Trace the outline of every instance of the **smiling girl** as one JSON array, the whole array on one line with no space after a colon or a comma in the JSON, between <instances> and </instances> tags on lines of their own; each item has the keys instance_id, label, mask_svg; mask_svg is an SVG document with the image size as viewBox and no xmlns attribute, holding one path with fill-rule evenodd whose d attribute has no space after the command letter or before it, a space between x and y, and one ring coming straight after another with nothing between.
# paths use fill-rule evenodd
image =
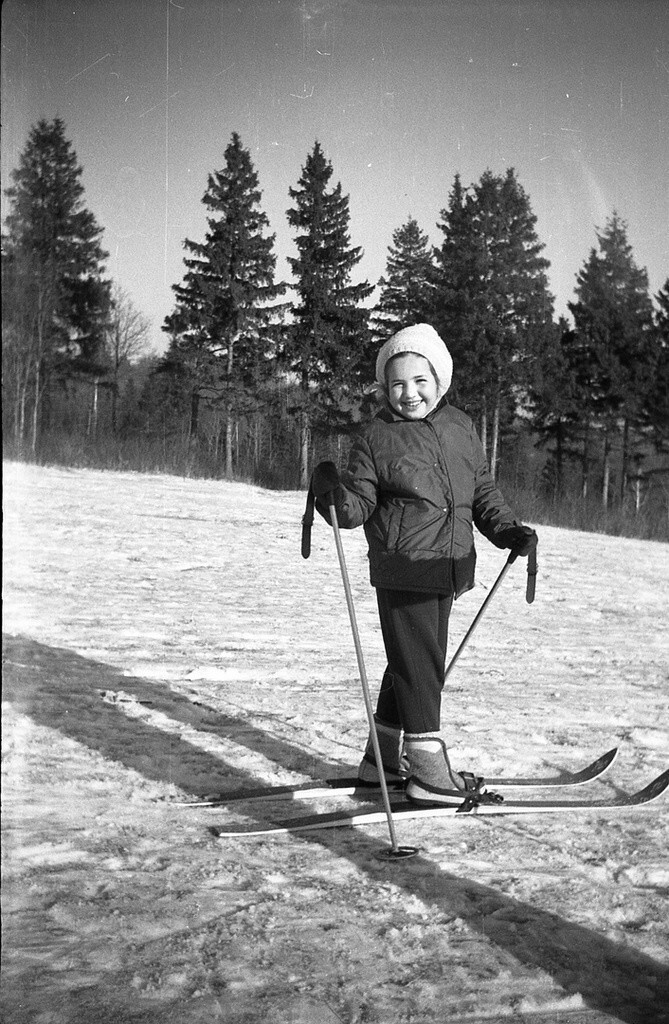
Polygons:
<instances>
[{"instance_id":1,"label":"smiling girl","mask_svg":"<svg viewBox=\"0 0 669 1024\"><path fill-rule=\"evenodd\" d=\"M472 525L497 547L509 548L518 555L528 555L538 541L534 531L520 523L493 482L483 449L469 417L449 404L445 397L451 382L453 359L434 328L420 323L403 329L383 344L376 361L376 379L385 405L352 446L347 469L340 477L333 463L320 463L313 472L312 486L320 513L328 520L327 495L333 495L340 526L349 529L363 525L369 549L370 577L376 593L387 664L381 684L375 717L385 776L390 782L408 776L407 797L419 803L460 803L465 785L463 777L452 770L440 730L449 616L453 600L473 587L476 556ZM378 783L379 772L370 737L358 772L361 782Z\"/></svg>"}]
</instances>

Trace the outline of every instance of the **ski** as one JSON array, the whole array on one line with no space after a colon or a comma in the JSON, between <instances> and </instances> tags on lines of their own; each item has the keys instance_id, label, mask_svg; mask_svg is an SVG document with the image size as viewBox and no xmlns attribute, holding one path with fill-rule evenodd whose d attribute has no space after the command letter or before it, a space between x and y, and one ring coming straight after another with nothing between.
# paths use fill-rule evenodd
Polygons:
<instances>
[{"instance_id":1,"label":"ski","mask_svg":"<svg viewBox=\"0 0 669 1024\"><path fill-rule=\"evenodd\" d=\"M447 818L473 816L533 814L614 813L646 805L657 799L669 787L669 768L639 791L628 795L623 794L611 800L595 799L577 801L559 800L533 800L486 802L486 794L482 794L480 802L474 799L457 806L432 805L424 806L405 801L393 806L393 819L406 819ZM361 811L342 811L328 812L288 819L273 823L219 827L212 827L209 831L218 838L225 838L311 831L328 828L353 827L381 823L387 820L384 810Z\"/></svg>"},{"instance_id":2,"label":"ski","mask_svg":"<svg viewBox=\"0 0 669 1024\"><path fill-rule=\"evenodd\" d=\"M355 796L373 799L380 793L380 786L363 784L355 776L328 779L293 785L272 786L214 794L198 800L169 801L175 805L189 808L222 806L232 802L279 798L296 801L335 796ZM613 748L600 756L584 768L574 772L566 770L554 775L545 777L506 777L483 779L482 787L495 790L570 787L585 784L599 777L611 766L617 755L617 748ZM405 787L405 782L388 783L389 796L402 798Z\"/></svg>"}]
</instances>

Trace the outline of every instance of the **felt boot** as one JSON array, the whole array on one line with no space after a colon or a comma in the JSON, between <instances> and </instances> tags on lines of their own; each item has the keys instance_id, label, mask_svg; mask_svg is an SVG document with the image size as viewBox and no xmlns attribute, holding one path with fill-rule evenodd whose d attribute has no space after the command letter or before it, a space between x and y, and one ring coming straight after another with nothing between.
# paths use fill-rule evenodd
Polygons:
<instances>
[{"instance_id":1,"label":"felt boot","mask_svg":"<svg viewBox=\"0 0 669 1024\"><path fill-rule=\"evenodd\" d=\"M391 726L375 717L376 733L378 739L385 778L388 783L400 783L406 781L408 765L403 755L402 731L399 727ZM371 734L368 738L366 748L358 770L358 778L361 783L376 786L379 782L379 772L377 764Z\"/></svg>"},{"instance_id":2,"label":"felt boot","mask_svg":"<svg viewBox=\"0 0 669 1024\"><path fill-rule=\"evenodd\" d=\"M409 780L406 791L407 797L415 803L436 804L460 804L466 798L466 786L464 778L452 770L445 745L442 739L435 734L405 734L405 749L409 764Z\"/></svg>"}]
</instances>

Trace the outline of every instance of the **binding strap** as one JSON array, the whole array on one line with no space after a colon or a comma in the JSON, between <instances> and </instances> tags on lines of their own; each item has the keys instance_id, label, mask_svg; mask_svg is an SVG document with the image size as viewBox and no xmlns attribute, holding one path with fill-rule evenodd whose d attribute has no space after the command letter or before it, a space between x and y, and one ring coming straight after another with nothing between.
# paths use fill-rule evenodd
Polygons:
<instances>
[{"instance_id":1,"label":"binding strap","mask_svg":"<svg viewBox=\"0 0 669 1024\"><path fill-rule=\"evenodd\" d=\"M494 792L484 791L478 791L468 794L463 802L456 808L456 813L468 813L476 810L477 807L482 804L500 804L504 802L504 797L500 794Z\"/></svg>"},{"instance_id":2,"label":"binding strap","mask_svg":"<svg viewBox=\"0 0 669 1024\"><path fill-rule=\"evenodd\" d=\"M466 771L456 773L463 779L465 792L480 792L484 784L484 778L475 776L473 773Z\"/></svg>"}]
</instances>

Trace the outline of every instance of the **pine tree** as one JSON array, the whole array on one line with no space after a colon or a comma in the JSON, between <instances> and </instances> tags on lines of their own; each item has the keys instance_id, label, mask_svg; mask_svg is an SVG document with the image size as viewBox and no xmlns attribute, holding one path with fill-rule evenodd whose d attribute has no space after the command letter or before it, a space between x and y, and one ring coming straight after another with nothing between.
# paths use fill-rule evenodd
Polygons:
<instances>
[{"instance_id":1,"label":"pine tree","mask_svg":"<svg viewBox=\"0 0 669 1024\"><path fill-rule=\"evenodd\" d=\"M243 148L238 134L234 133L225 153L225 167L209 175L207 189L202 200L210 214L207 219L208 230L203 243L185 240L184 247L191 255L183 260L187 269L182 284L173 286L177 301L175 311L166 318L163 328L170 336L170 346L166 358L166 368L173 368L189 389L191 414L190 433L193 440L197 437L200 404L203 399L214 404L222 402L225 408L225 468L227 476L232 474L232 435L235 415L252 403L260 382L269 372L273 333L278 315L284 307L273 301L285 291L285 285L274 283L276 259L273 250L275 236L263 234L269 225L268 216L259 208L261 194L249 151Z\"/></svg>"},{"instance_id":2,"label":"pine tree","mask_svg":"<svg viewBox=\"0 0 669 1024\"><path fill-rule=\"evenodd\" d=\"M638 423L645 396L648 392L653 369L654 330L652 301L650 297L647 271L636 266L627 236L627 226L615 211L603 231L597 233L599 250L593 249L577 276L576 295L578 301L569 304L580 346L578 372L589 398L586 408L586 431L598 430L603 440L602 504L607 507L609 499L612 450L619 435L621 443L620 494L624 492L631 432Z\"/></svg>"},{"instance_id":3,"label":"pine tree","mask_svg":"<svg viewBox=\"0 0 669 1024\"><path fill-rule=\"evenodd\" d=\"M544 247L537 237L529 199L510 167L503 178L486 171L478 183L465 192L457 175L448 208L442 212L443 245L437 254L438 267L435 312L436 325L453 351L457 389L480 414L483 441L487 441L489 421L492 413L491 468L494 474L498 457L500 426L505 410L512 411L518 393L527 391L533 375L532 366L552 337L553 299L548 290L546 272L549 262L540 255Z\"/></svg>"},{"instance_id":4,"label":"pine tree","mask_svg":"<svg viewBox=\"0 0 669 1024\"><path fill-rule=\"evenodd\" d=\"M356 384L364 366L368 313L358 305L374 290L367 282L355 285L351 283L351 273L362 258L362 249L351 246L349 232L349 197L343 195L340 183L328 191L333 169L316 140L313 151L308 155L297 188L289 188L289 195L296 205L287 211L288 222L296 231L297 257L289 257L299 301L294 308L294 323L287 334L283 354L288 366L298 377L300 388L300 485L307 486L310 438L313 428L332 426L343 428L347 421L345 406L351 403L351 390Z\"/></svg>"},{"instance_id":5,"label":"pine tree","mask_svg":"<svg viewBox=\"0 0 669 1024\"><path fill-rule=\"evenodd\" d=\"M51 122L40 120L31 130L17 169L11 173L13 185L5 191L11 204L3 240L2 280L3 290L3 336L8 340L8 350L3 356L3 395L12 411L10 430L19 445L25 440L30 419L31 449L37 450L42 399L55 380L101 373L104 356L104 338L111 282L104 278L104 261L108 255L101 246L102 229L84 203L84 188L81 182L82 169L70 142L66 139L64 122L58 117Z\"/></svg>"},{"instance_id":6,"label":"pine tree","mask_svg":"<svg viewBox=\"0 0 669 1024\"><path fill-rule=\"evenodd\" d=\"M377 282L381 290L372 321L376 333L380 339L384 339L406 326L429 321L432 312L434 267L433 258L428 236L422 232L416 220L410 216L405 224L393 233L392 244L389 248L385 275Z\"/></svg>"}]
</instances>

